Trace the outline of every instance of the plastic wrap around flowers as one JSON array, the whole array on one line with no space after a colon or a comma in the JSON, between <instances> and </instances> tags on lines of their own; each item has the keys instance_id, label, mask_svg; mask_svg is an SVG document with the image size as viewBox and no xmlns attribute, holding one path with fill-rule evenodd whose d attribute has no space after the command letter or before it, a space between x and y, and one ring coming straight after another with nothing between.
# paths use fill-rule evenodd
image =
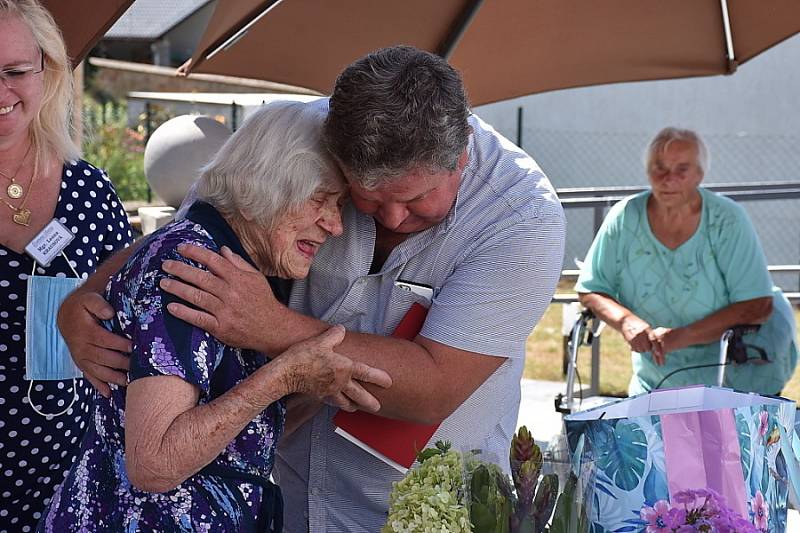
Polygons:
<instances>
[{"instance_id":1,"label":"plastic wrap around flowers","mask_svg":"<svg viewBox=\"0 0 800 533\"><path fill-rule=\"evenodd\" d=\"M526 427L522 427L512 440L510 452L511 481L495 463L483 461L476 452L462 452L450 449L449 443L437 442L434 448L428 448L418 455L419 465L408 472L402 480L396 483L390 496L390 507L383 533L440 532L445 533L582 533L588 529L588 508L586 499L591 482L582 476L592 470L579 463L568 463L556 474L553 463L545 458ZM559 482L559 473L565 481ZM559 494L560 485L564 490Z\"/></svg>"},{"instance_id":2,"label":"plastic wrap around flowers","mask_svg":"<svg viewBox=\"0 0 800 533\"><path fill-rule=\"evenodd\" d=\"M712 490L699 489L682 491L675 494L672 503L665 500L659 500L651 507L645 506L641 509L640 516L647 523L645 533L693 533L697 532L722 533L760 533L767 530L768 509L759 490L751 503L751 512L755 524L746 519L728 507L723 497Z\"/></svg>"}]
</instances>

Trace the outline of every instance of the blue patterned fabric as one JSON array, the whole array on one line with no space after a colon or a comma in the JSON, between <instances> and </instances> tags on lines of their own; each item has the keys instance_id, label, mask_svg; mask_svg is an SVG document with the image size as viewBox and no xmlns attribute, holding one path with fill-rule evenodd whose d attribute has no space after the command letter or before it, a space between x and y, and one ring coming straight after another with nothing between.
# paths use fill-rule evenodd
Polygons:
<instances>
[{"instance_id":1,"label":"blue patterned fabric","mask_svg":"<svg viewBox=\"0 0 800 533\"><path fill-rule=\"evenodd\" d=\"M643 506L653 507L658 500L670 500L667 472L680 471L680 464L668 468L665 461L664 440L660 415L649 415L626 418L598 418L602 408L591 410L597 412L594 416L580 413L566 418L565 423L570 446L574 448L580 436L584 436L595 464L592 514L593 532L601 533L612 532L619 533L644 531L647 524L639 515ZM749 515L744 517L752 522L758 509L757 493L763 496L768 515L768 533L779 533L785 531L787 516L787 503L789 480L787 460L794 461L794 457L788 456L782 440L792 438L795 409L794 402L774 398L761 404L756 395L752 405L743 405L733 408L742 471Z\"/></svg>"},{"instance_id":2,"label":"blue patterned fabric","mask_svg":"<svg viewBox=\"0 0 800 533\"><path fill-rule=\"evenodd\" d=\"M38 526L41 531L56 533L71 531L179 531L183 532L250 531L262 501L262 489L258 484L201 472L190 477L173 490L160 494L143 492L131 486L124 466L125 390L112 385L112 398L96 397L93 423L89 427L76 462L64 483L54 495L48 512ZM109 284L106 294L117 314L107 326L113 332L128 337L133 343L129 381L148 376L177 376L200 389L199 405L206 404L225 393L269 360L263 354L227 346L209 334L171 316L164 307L175 298L161 290L157 284L166 276L160 266L165 259L190 262L176 251L177 245L191 243L216 251L224 244L249 261L238 239L222 217L209 204L195 204L186 219L166 226L150 236ZM284 423L285 408L282 401L274 403L252 420L211 464L228 471L233 470L266 482L272 470L275 448Z\"/></svg>"}]
</instances>

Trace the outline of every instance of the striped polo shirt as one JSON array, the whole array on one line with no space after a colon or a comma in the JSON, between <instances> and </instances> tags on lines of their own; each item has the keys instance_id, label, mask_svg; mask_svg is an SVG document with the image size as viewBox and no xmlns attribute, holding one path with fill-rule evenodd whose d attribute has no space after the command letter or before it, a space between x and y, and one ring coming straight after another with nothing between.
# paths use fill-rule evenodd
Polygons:
<instances>
[{"instance_id":1,"label":"striped polo shirt","mask_svg":"<svg viewBox=\"0 0 800 533\"><path fill-rule=\"evenodd\" d=\"M456 449L480 449L508 471L508 452L518 415L526 338L549 304L561 271L566 226L563 211L550 183L533 159L478 118L472 115L467 164L455 203L444 221L408 238L394 249L379 272L370 274L375 238L375 222L349 204L343 211L344 234L330 240L319 250L307 279L294 284L289 305L295 310L358 332L389 335L418 297L393 285L399 279L434 288L430 309L420 334L428 339L467 351L508 359L443 422L430 441L449 440ZM400 473L335 433L331 419L337 410L326 406L312 419L280 443L275 474L286 501L285 528L286 532L377 532L385 522L392 482L403 478Z\"/></svg>"}]
</instances>

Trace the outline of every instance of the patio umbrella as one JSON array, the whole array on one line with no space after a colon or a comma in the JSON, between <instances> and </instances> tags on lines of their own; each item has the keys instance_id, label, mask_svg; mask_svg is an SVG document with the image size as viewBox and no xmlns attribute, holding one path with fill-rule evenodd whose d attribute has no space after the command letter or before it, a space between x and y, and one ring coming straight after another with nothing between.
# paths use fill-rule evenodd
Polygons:
<instances>
[{"instance_id":1,"label":"patio umbrella","mask_svg":"<svg viewBox=\"0 0 800 533\"><path fill-rule=\"evenodd\" d=\"M72 61L73 66L77 66L80 62L113 24L127 9L134 0L104 0L100 2L93 0L43 0L42 4L49 10L61 30L67 45L68 54Z\"/></svg>"},{"instance_id":2,"label":"patio umbrella","mask_svg":"<svg viewBox=\"0 0 800 533\"><path fill-rule=\"evenodd\" d=\"M566 0L220 0L191 62L181 68L183 72L212 73L270 80L330 93L337 74L349 63L373 49L398 44L408 44L440 54L461 71L473 106L528 94L557 89L625 81L661 79L733 73L738 65L800 31L800 0L624 0L604 1Z\"/></svg>"}]
</instances>

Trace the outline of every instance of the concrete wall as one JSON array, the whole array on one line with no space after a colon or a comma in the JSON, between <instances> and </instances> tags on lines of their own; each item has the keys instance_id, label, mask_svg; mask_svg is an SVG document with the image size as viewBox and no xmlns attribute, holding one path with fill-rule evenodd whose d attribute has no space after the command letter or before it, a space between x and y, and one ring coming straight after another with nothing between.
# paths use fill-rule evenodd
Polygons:
<instances>
[{"instance_id":1,"label":"concrete wall","mask_svg":"<svg viewBox=\"0 0 800 533\"><path fill-rule=\"evenodd\" d=\"M270 82L222 76L198 74L187 77L176 76L176 68L145 64L91 57L88 61L90 66L87 70L87 76L91 75L92 79L91 86L94 91L104 93L117 100L122 100L132 91L169 92L238 93L250 93L261 92L265 93L298 92L297 88Z\"/></svg>"}]
</instances>

